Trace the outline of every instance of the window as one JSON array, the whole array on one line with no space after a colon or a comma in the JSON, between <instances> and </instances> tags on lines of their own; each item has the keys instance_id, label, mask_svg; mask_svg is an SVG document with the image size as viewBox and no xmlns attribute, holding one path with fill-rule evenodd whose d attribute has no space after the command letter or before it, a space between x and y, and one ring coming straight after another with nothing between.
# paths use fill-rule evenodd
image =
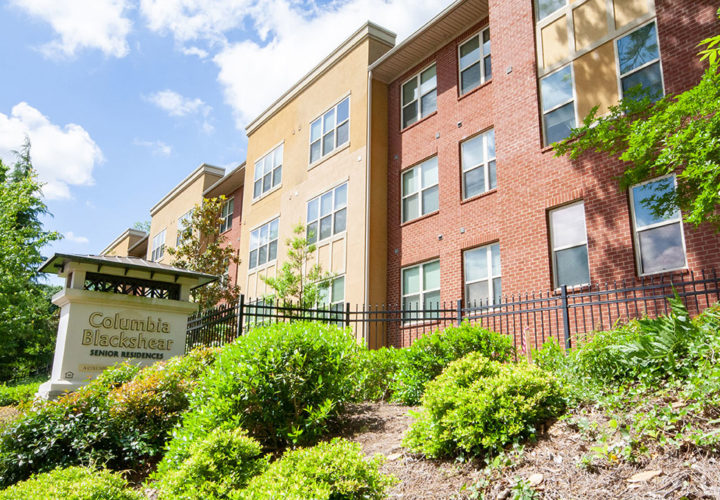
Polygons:
<instances>
[{"instance_id":1,"label":"window","mask_svg":"<svg viewBox=\"0 0 720 500\"><path fill-rule=\"evenodd\" d=\"M176 247L178 247L182 244L183 236L183 232L190 226L192 217L192 209L180 217L177 221L177 230Z\"/></svg>"},{"instance_id":2,"label":"window","mask_svg":"<svg viewBox=\"0 0 720 500\"><path fill-rule=\"evenodd\" d=\"M680 211L660 215L655 215L647 203L670 194L675 190L675 177L671 176L633 186L630 191L634 225L636 250L638 258L638 264L641 274L648 274L679 269L686 267L686 260L684 238Z\"/></svg>"},{"instance_id":3,"label":"window","mask_svg":"<svg viewBox=\"0 0 720 500\"><path fill-rule=\"evenodd\" d=\"M462 95L477 87L492 77L490 46L490 36L489 29L485 29L462 44L459 48L460 93Z\"/></svg>"},{"instance_id":4,"label":"window","mask_svg":"<svg viewBox=\"0 0 720 500\"><path fill-rule=\"evenodd\" d=\"M466 303L473 307L481 307L500 303L502 290L501 285L500 245L496 243L470 250L464 251L465 295Z\"/></svg>"},{"instance_id":5,"label":"window","mask_svg":"<svg viewBox=\"0 0 720 500\"><path fill-rule=\"evenodd\" d=\"M310 124L310 163L312 164L349 141L349 110L350 98L348 97Z\"/></svg>"},{"instance_id":6,"label":"window","mask_svg":"<svg viewBox=\"0 0 720 500\"><path fill-rule=\"evenodd\" d=\"M437 86L436 65L434 64L412 78L402 86L402 128L405 128L435 111L437 107Z\"/></svg>"},{"instance_id":7,"label":"window","mask_svg":"<svg viewBox=\"0 0 720 500\"><path fill-rule=\"evenodd\" d=\"M334 323L340 324L344 323L345 315L345 276L339 276L330 280L327 287L321 288L318 300L318 308L328 310L333 312L319 312L317 316L321 319L331 320Z\"/></svg>"},{"instance_id":8,"label":"window","mask_svg":"<svg viewBox=\"0 0 720 500\"><path fill-rule=\"evenodd\" d=\"M436 316L437 314L422 312L428 310L439 309L440 293L440 265L439 260L430 262L402 269L402 289L403 311L417 311L415 312L403 312L403 321L409 321Z\"/></svg>"},{"instance_id":9,"label":"window","mask_svg":"<svg viewBox=\"0 0 720 500\"><path fill-rule=\"evenodd\" d=\"M551 144L567 137L576 125L574 103L572 65L568 65L540 80L543 115L545 145Z\"/></svg>"},{"instance_id":10,"label":"window","mask_svg":"<svg viewBox=\"0 0 720 500\"><path fill-rule=\"evenodd\" d=\"M222 221L220 227L220 231L221 233L231 229L232 225L232 220L234 209L234 198L231 198L223 204L221 215Z\"/></svg>"},{"instance_id":11,"label":"window","mask_svg":"<svg viewBox=\"0 0 720 500\"><path fill-rule=\"evenodd\" d=\"M273 261L277 258L278 232L279 219L275 219L252 231L250 237L250 246L249 269L253 269L269 262Z\"/></svg>"},{"instance_id":12,"label":"window","mask_svg":"<svg viewBox=\"0 0 720 500\"><path fill-rule=\"evenodd\" d=\"M554 273L554 286L559 287L563 285L572 286L589 284L590 280L584 204L583 201L565 206L550 211L550 230L552 253L552 261Z\"/></svg>"},{"instance_id":13,"label":"window","mask_svg":"<svg viewBox=\"0 0 720 500\"><path fill-rule=\"evenodd\" d=\"M438 166L438 162L437 157L433 157L418 165L409 169L402 173L402 221L405 222L435 211L439 209Z\"/></svg>"},{"instance_id":14,"label":"window","mask_svg":"<svg viewBox=\"0 0 720 500\"><path fill-rule=\"evenodd\" d=\"M659 48L655 23L653 22L640 28L617 40L617 48L621 86L623 96L631 89L640 86L641 90L637 98L648 97L654 101L663 96L663 86L659 55Z\"/></svg>"},{"instance_id":15,"label":"window","mask_svg":"<svg viewBox=\"0 0 720 500\"><path fill-rule=\"evenodd\" d=\"M345 231L347 222L347 183L346 183L329 191L318 197L311 200L307 203L307 239L310 244L323 240L341 232Z\"/></svg>"},{"instance_id":16,"label":"window","mask_svg":"<svg viewBox=\"0 0 720 500\"><path fill-rule=\"evenodd\" d=\"M282 179L282 168L283 146L280 145L255 163L253 194L254 199L258 198L280 184Z\"/></svg>"},{"instance_id":17,"label":"window","mask_svg":"<svg viewBox=\"0 0 720 500\"><path fill-rule=\"evenodd\" d=\"M466 141L461 144L461 157L463 181L463 200L493 189L497 187L495 153L495 141L494 130L491 129Z\"/></svg>"},{"instance_id":18,"label":"window","mask_svg":"<svg viewBox=\"0 0 720 500\"><path fill-rule=\"evenodd\" d=\"M158 261L163 257L165 248L165 239L166 231L164 228L161 232L156 235L153 239L151 258L152 261Z\"/></svg>"},{"instance_id":19,"label":"window","mask_svg":"<svg viewBox=\"0 0 720 500\"><path fill-rule=\"evenodd\" d=\"M563 7L567 4L567 0L536 0L537 20L540 21L558 10Z\"/></svg>"}]
</instances>

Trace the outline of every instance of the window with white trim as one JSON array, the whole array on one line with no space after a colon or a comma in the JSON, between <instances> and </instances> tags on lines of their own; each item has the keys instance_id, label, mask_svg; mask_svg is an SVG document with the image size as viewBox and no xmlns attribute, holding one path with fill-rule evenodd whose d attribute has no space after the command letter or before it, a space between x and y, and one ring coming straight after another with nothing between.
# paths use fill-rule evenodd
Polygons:
<instances>
[{"instance_id":1,"label":"window with white trim","mask_svg":"<svg viewBox=\"0 0 720 500\"><path fill-rule=\"evenodd\" d=\"M176 247L178 247L182 244L183 240L183 234L188 227L190 226L192 218L192 214L193 210L192 209L183 215L177 220L177 226Z\"/></svg>"},{"instance_id":2,"label":"window with white trim","mask_svg":"<svg viewBox=\"0 0 720 500\"><path fill-rule=\"evenodd\" d=\"M684 237L680 210L660 215L655 214L650 207L651 203L672 193L676 187L676 180L674 175L643 183L632 187L630 193L633 218L636 252L638 260L638 267L642 275L680 269L686 267L686 257Z\"/></svg>"},{"instance_id":3,"label":"window with white trim","mask_svg":"<svg viewBox=\"0 0 720 500\"><path fill-rule=\"evenodd\" d=\"M544 139L544 144L548 145L561 140L569 136L571 131L576 125L575 105L574 100L572 65L568 65L539 80L540 81L543 117Z\"/></svg>"},{"instance_id":4,"label":"window with white trim","mask_svg":"<svg viewBox=\"0 0 720 500\"><path fill-rule=\"evenodd\" d=\"M345 318L345 276L340 276L330 279L326 286L319 289L318 308L327 311L318 312L318 317L321 319L331 320L331 322L339 324L343 323Z\"/></svg>"},{"instance_id":5,"label":"window with white trim","mask_svg":"<svg viewBox=\"0 0 720 500\"><path fill-rule=\"evenodd\" d=\"M281 183L282 177L283 145L280 145L255 163L253 194L253 199L257 199Z\"/></svg>"},{"instance_id":6,"label":"window with white trim","mask_svg":"<svg viewBox=\"0 0 720 500\"><path fill-rule=\"evenodd\" d=\"M164 256L165 244L166 229L163 229L160 233L156 234L153 238L152 250L151 255L151 261L158 261Z\"/></svg>"},{"instance_id":7,"label":"window with white trim","mask_svg":"<svg viewBox=\"0 0 720 500\"><path fill-rule=\"evenodd\" d=\"M492 78L490 33L488 27L459 46L459 76L460 94L462 95L477 87Z\"/></svg>"},{"instance_id":8,"label":"window with white trim","mask_svg":"<svg viewBox=\"0 0 720 500\"><path fill-rule=\"evenodd\" d=\"M250 233L250 244L249 267L250 270L273 261L277 258L278 236L279 217L257 228Z\"/></svg>"},{"instance_id":9,"label":"window with white trim","mask_svg":"<svg viewBox=\"0 0 720 500\"><path fill-rule=\"evenodd\" d=\"M536 7L536 11L537 21L540 21L552 14L566 5L567 5L567 0L536 0L535 3Z\"/></svg>"},{"instance_id":10,"label":"window with white trim","mask_svg":"<svg viewBox=\"0 0 720 500\"><path fill-rule=\"evenodd\" d=\"M556 288L563 285L572 286L585 285L590 283L588 251L584 201L575 203L554 209L549 212L554 284Z\"/></svg>"},{"instance_id":11,"label":"window with white trim","mask_svg":"<svg viewBox=\"0 0 720 500\"><path fill-rule=\"evenodd\" d=\"M433 65L414 76L408 81L402 85L401 95L402 101L402 128L405 128L433 112L437 109L437 85L436 64Z\"/></svg>"},{"instance_id":12,"label":"window with white trim","mask_svg":"<svg viewBox=\"0 0 720 500\"><path fill-rule=\"evenodd\" d=\"M403 321L411 321L436 316L436 313L428 313L423 311L439 309L440 295L440 260L436 260L402 269L401 285L402 289Z\"/></svg>"},{"instance_id":13,"label":"window with white trim","mask_svg":"<svg viewBox=\"0 0 720 500\"><path fill-rule=\"evenodd\" d=\"M307 204L307 223L306 230L308 243L311 244L318 242L345 231L347 223L347 182L311 200Z\"/></svg>"},{"instance_id":14,"label":"window with white trim","mask_svg":"<svg viewBox=\"0 0 720 500\"><path fill-rule=\"evenodd\" d=\"M467 140L461 144L461 156L463 192L463 200L493 189L497 187L495 152L495 141L494 128Z\"/></svg>"},{"instance_id":15,"label":"window with white trim","mask_svg":"<svg viewBox=\"0 0 720 500\"><path fill-rule=\"evenodd\" d=\"M663 84L656 24L652 22L635 30L627 35L617 40L617 48L621 88L623 96L632 89L639 86L641 90L637 98L648 97L652 100L657 100L663 96Z\"/></svg>"},{"instance_id":16,"label":"window with white trim","mask_svg":"<svg viewBox=\"0 0 720 500\"><path fill-rule=\"evenodd\" d=\"M464 251L464 267L465 295L466 303L471 307L483 307L500 303L502 295L500 251L499 243L492 244Z\"/></svg>"},{"instance_id":17,"label":"window with white trim","mask_svg":"<svg viewBox=\"0 0 720 500\"><path fill-rule=\"evenodd\" d=\"M221 214L222 221L220 227L220 231L221 233L231 229L232 225L232 220L234 209L234 198L230 198L223 204Z\"/></svg>"},{"instance_id":18,"label":"window with white trim","mask_svg":"<svg viewBox=\"0 0 720 500\"><path fill-rule=\"evenodd\" d=\"M313 121L310 126L310 165L327 155L336 149L348 143L349 139L349 115L350 97L347 97L331 109L326 112L320 117Z\"/></svg>"},{"instance_id":19,"label":"window with white trim","mask_svg":"<svg viewBox=\"0 0 720 500\"><path fill-rule=\"evenodd\" d=\"M408 169L402 173L402 223L406 222L435 211L439 209L438 164L438 158L435 156L412 168Z\"/></svg>"}]
</instances>

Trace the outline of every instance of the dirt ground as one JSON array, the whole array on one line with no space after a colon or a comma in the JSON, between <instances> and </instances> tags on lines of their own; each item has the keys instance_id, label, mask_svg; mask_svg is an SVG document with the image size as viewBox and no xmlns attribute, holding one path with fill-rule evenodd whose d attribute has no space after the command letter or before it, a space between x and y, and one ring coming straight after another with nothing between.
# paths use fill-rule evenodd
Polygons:
<instances>
[{"instance_id":1,"label":"dirt ground","mask_svg":"<svg viewBox=\"0 0 720 500\"><path fill-rule=\"evenodd\" d=\"M0 424L1 424L14 419L19 415L19 411L13 406L5 406L0 408Z\"/></svg>"},{"instance_id":2,"label":"dirt ground","mask_svg":"<svg viewBox=\"0 0 720 500\"><path fill-rule=\"evenodd\" d=\"M513 497L512 487L521 479L531 484L537 498L566 499L720 499L720 455L700 452L665 452L658 450L651 451L632 465L623 461L596 460L589 468L580 466L581 457L587 455L594 443L568 420L551 424L540 436L536 443L526 445L523 453L512 465L492 474L488 485L482 489L486 498L509 499ZM346 414L344 423L345 435L362 445L368 455L380 453L388 457L382 472L394 475L400 482L389 492L389 499L448 499L475 498L473 487L483 476L484 463L478 460L468 463L462 463L450 460L427 460L402 448L401 443L403 434L413 420L408 413L412 408L384 403L354 405Z\"/></svg>"}]
</instances>

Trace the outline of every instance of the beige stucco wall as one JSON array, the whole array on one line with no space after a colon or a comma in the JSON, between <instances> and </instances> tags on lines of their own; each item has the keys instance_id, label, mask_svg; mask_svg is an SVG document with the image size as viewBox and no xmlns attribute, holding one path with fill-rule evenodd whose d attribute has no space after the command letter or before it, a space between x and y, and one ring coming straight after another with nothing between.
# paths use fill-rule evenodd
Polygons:
<instances>
[{"instance_id":1,"label":"beige stucco wall","mask_svg":"<svg viewBox=\"0 0 720 500\"><path fill-rule=\"evenodd\" d=\"M114 245L104 250L101 254L109 256L116 256L125 257L130 256L130 249L143 238L142 233L138 234L131 229L124 232L115 243ZM146 257L142 254L142 258Z\"/></svg>"},{"instance_id":2,"label":"beige stucco wall","mask_svg":"<svg viewBox=\"0 0 720 500\"><path fill-rule=\"evenodd\" d=\"M583 119L595 105L599 105L598 115L606 114L608 107L617 103L619 98L617 83L617 73L615 68L614 47L613 42L608 42L598 48L580 57L574 61L575 84L577 91L577 107L579 118Z\"/></svg>"},{"instance_id":3,"label":"beige stucco wall","mask_svg":"<svg viewBox=\"0 0 720 500\"><path fill-rule=\"evenodd\" d=\"M573 16L576 50L580 50L589 47L595 42L608 34L607 9L607 4L606 0L588 0L577 8L573 10Z\"/></svg>"}]
</instances>

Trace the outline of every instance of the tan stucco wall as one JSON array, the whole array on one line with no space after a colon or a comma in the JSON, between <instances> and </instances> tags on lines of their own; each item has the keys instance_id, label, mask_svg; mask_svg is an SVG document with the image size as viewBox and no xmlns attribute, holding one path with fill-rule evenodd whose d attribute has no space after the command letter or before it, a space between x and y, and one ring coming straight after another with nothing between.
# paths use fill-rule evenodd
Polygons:
<instances>
[{"instance_id":1,"label":"tan stucco wall","mask_svg":"<svg viewBox=\"0 0 720 500\"><path fill-rule=\"evenodd\" d=\"M598 48L580 57L574 61L575 84L577 91L577 103L578 117L581 121L595 105L599 105L598 115L606 114L608 107L618 102L617 72L615 67L614 48L613 42L608 42Z\"/></svg>"},{"instance_id":2,"label":"tan stucco wall","mask_svg":"<svg viewBox=\"0 0 720 500\"><path fill-rule=\"evenodd\" d=\"M616 27L619 28L628 24L637 18L649 13L649 0L614 0L614 15Z\"/></svg>"},{"instance_id":3,"label":"tan stucco wall","mask_svg":"<svg viewBox=\"0 0 720 500\"><path fill-rule=\"evenodd\" d=\"M543 52L542 51L544 67L549 67L556 63L568 57L568 37L566 16L562 16L541 30L541 36Z\"/></svg>"},{"instance_id":4,"label":"tan stucco wall","mask_svg":"<svg viewBox=\"0 0 720 500\"><path fill-rule=\"evenodd\" d=\"M104 255L111 256L119 256L124 257L129 255L129 247L131 246L130 241L131 237L126 237L121 240L113 247L104 253Z\"/></svg>"},{"instance_id":5,"label":"tan stucco wall","mask_svg":"<svg viewBox=\"0 0 720 500\"><path fill-rule=\"evenodd\" d=\"M574 10L573 11L575 42L576 51L589 47L594 42L600 39L608 34L607 9L607 5L606 0L589 0Z\"/></svg>"}]
</instances>

